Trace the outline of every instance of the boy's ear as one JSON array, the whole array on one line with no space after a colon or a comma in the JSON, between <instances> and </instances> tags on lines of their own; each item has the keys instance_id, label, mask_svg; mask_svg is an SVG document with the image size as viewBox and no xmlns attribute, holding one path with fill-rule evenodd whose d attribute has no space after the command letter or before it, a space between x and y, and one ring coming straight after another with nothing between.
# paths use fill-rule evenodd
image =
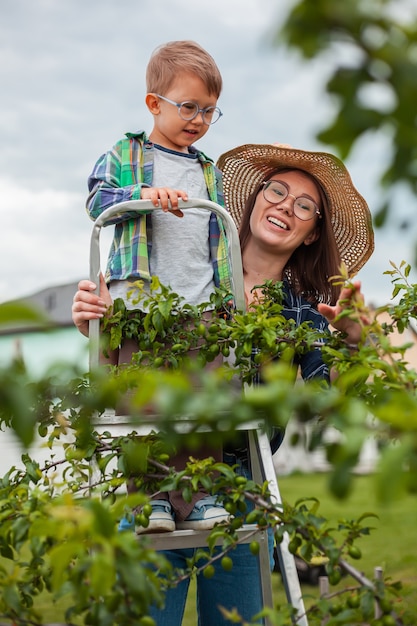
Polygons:
<instances>
[{"instance_id":1,"label":"boy's ear","mask_svg":"<svg viewBox=\"0 0 417 626\"><path fill-rule=\"evenodd\" d=\"M145 102L148 109L151 113L151 114L155 115L159 114L160 110L160 102L159 97L152 93L147 93L145 98Z\"/></svg>"}]
</instances>

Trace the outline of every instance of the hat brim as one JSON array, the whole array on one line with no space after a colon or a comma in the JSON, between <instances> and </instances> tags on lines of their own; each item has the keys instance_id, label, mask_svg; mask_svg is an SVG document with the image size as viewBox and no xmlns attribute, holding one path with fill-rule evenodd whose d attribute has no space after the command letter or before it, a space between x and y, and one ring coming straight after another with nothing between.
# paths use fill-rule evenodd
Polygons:
<instances>
[{"instance_id":1,"label":"hat brim","mask_svg":"<svg viewBox=\"0 0 417 626\"><path fill-rule=\"evenodd\" d=\"M321 152L305 151L272 144L246 144L226 152L219 157L217 165L222 172L226 206L229 210L237 226L239 226L247 199L273 171L282 168L288 168L302 170L314 177L322 188L328 201L330 216L335 238L342 260L346 265L350 276L356 274L370 257L374 249L374 237L372 225L372 217L365 199L357 191L343 162L332 154Z\"/></svg>"}]
</instances>

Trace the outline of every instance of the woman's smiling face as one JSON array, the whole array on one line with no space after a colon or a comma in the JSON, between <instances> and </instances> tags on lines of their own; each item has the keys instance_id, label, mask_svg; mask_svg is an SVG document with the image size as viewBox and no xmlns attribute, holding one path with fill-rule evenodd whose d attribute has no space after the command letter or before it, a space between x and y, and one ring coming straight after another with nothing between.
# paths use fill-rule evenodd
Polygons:
<instances>
[{"instance_id":1,"label":"woman's smiling face","mask_svg":"<svg viewBox=\"0 0 417 626\"><path fill-rule=\"evenodd\" d=\"M250 219L251 236L264 246L278 248L280 252L286 252L290 254L303 243L307 245L314 242L319 235L317 227L318 216L306 221L300 219L293 213L295 199L301 196L311 199L321 210L321 201L319 189L315 182L301 171L294 170L273 174L269 180L281 181L288 190L288 196L282 201L275 203L268 202L264 197L262 190L258 193Z\"/></svg>"}]
</instances>

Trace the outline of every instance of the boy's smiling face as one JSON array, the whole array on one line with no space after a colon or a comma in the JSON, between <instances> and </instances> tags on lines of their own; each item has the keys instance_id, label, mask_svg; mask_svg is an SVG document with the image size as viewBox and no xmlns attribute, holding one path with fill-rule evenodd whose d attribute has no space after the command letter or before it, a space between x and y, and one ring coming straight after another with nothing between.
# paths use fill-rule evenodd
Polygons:
<instances>
[{"instance_id":1,"label":"boy's smiling face","mask_svg":"<svg viewBox=\"0 0 417 626\"><path fill-rule=\"evenodd\" d=\"M180 117L176 106L159 98L156 94L147 93L145 102L154 118L154 126L150 136L151 141L166 148L180 152L188 152L189 147L205 135L210 126L203 122L201 111L193 120L184 120ZM217 96L209 93L206 85L199 77L192 73L185 72L178 75L166 93L160 94L177 103L188 101L195 102L202 109L213 106L217 106Z\"/></svg>"}]
</instances>

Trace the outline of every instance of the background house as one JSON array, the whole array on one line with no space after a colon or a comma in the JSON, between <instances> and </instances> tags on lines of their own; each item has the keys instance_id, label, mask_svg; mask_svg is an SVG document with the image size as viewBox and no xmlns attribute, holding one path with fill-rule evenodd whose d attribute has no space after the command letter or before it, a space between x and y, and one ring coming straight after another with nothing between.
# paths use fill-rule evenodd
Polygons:
<instances>
[{"instance_id":1,"label":"background house","mask_svg":"<svg viewBox=\"0 0 417 626\"><path fill-rule=\"evenodd\" d=\"M71 308L74 295L77 289L77 281L66 284L47 288L26 297L21 300L48 316L51 322L51 328L47 330L38 327L11 322L4 326L0 326L0 366L5 366L17 354L22 355L31 373L36 376L42 375L49 366L58 361L64 361L77 364L86 371L88 367L88 341L77 330L74 326L71 317Z\"/></svg>"}]
</instances>

